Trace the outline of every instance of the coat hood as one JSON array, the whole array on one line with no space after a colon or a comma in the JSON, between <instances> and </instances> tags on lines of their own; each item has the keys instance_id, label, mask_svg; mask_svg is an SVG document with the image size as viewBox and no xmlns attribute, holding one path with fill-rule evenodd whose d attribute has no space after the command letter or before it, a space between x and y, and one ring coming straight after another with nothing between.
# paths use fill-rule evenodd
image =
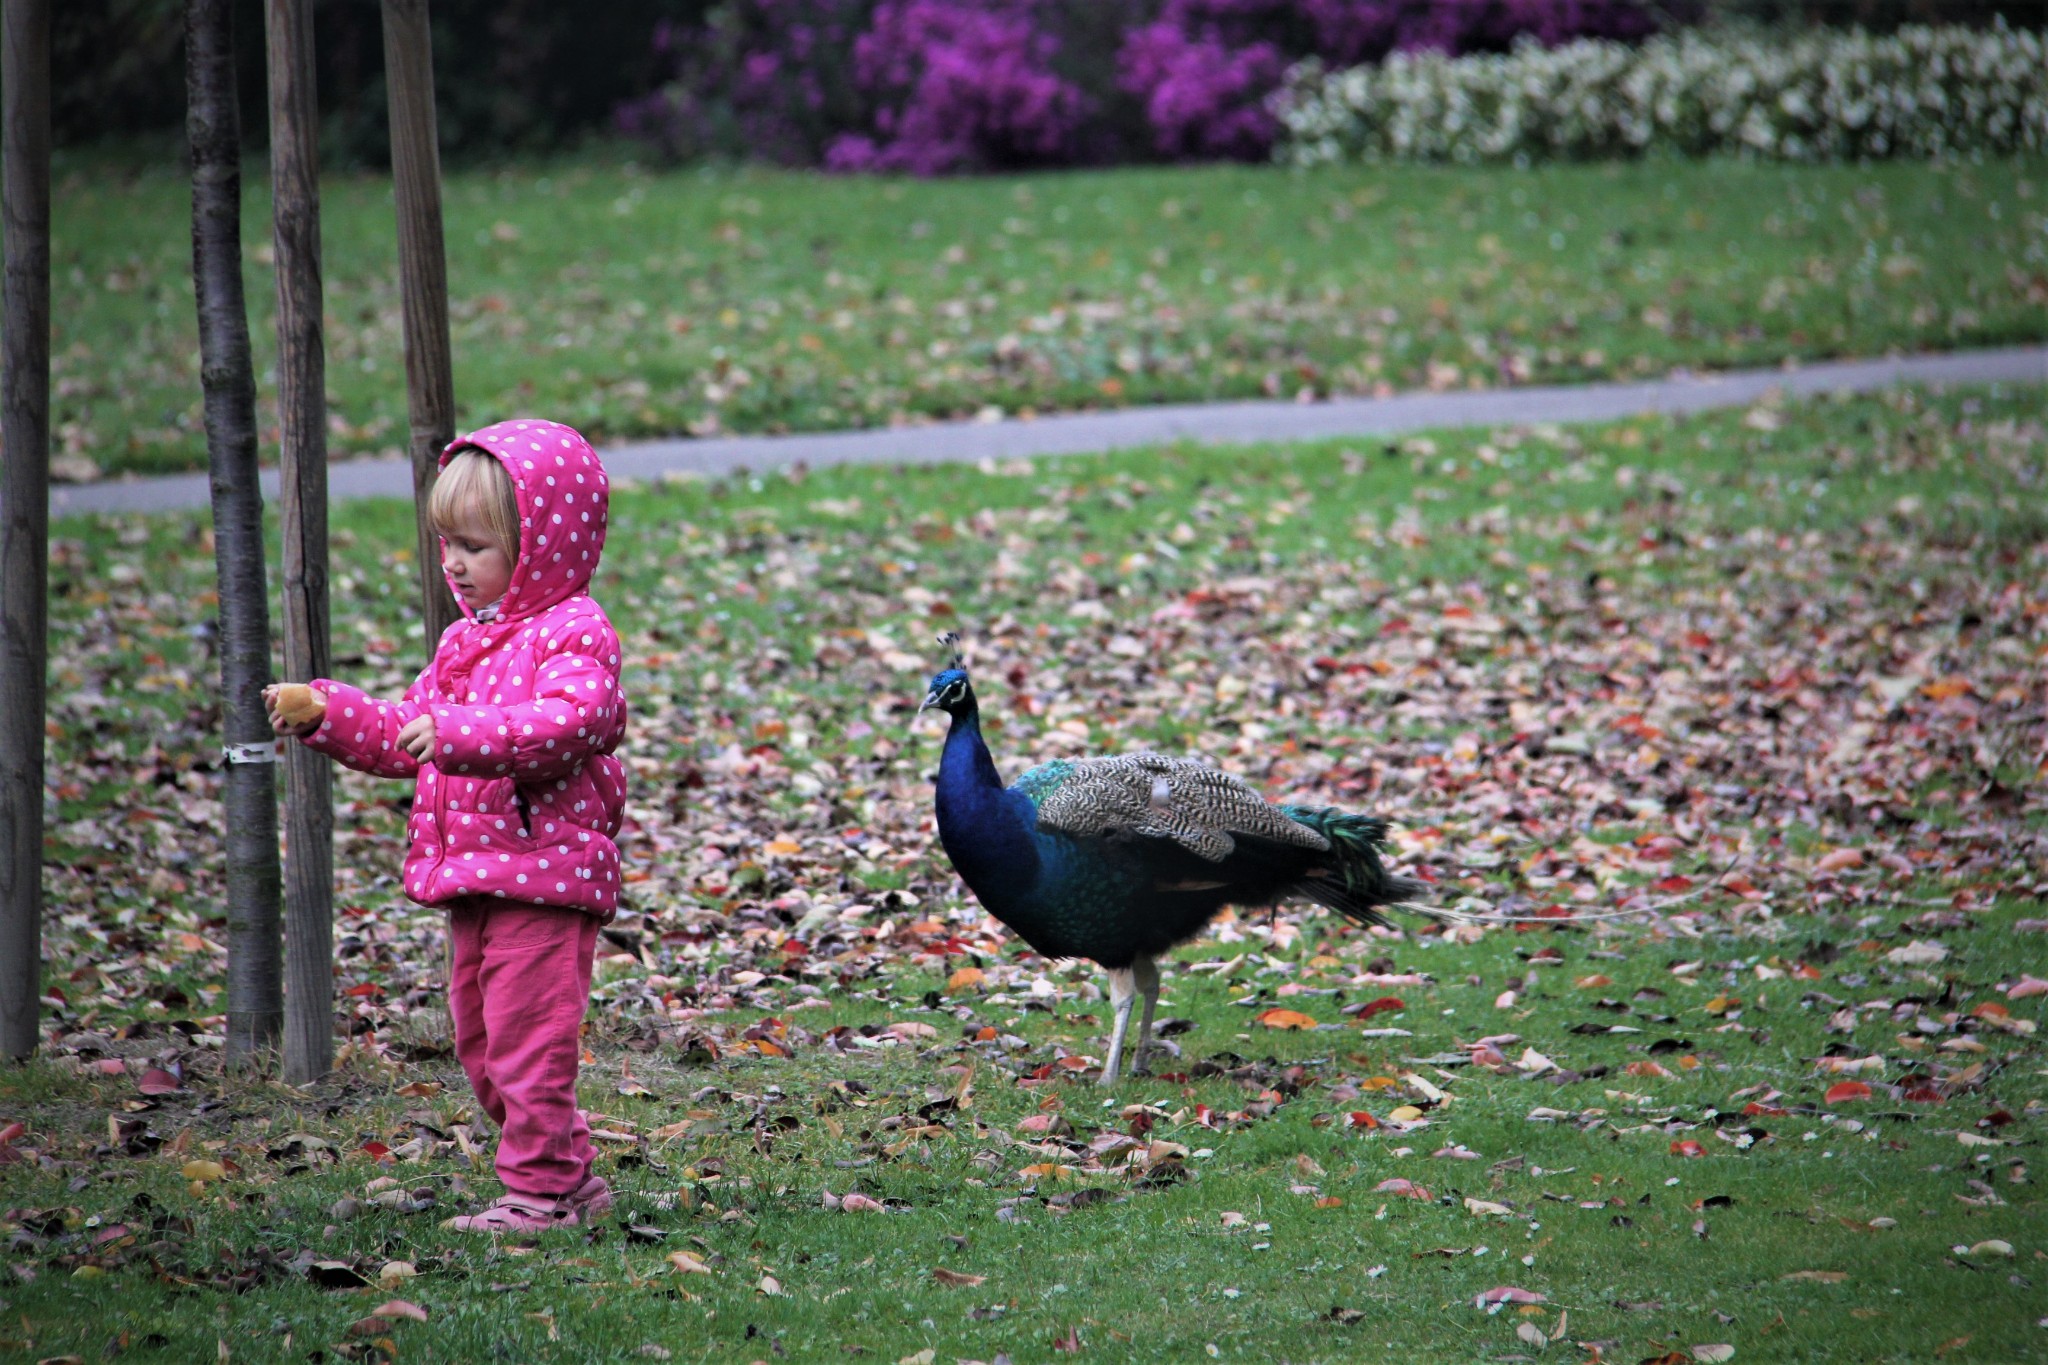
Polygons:
<instances>
[{"instance_id":1,"label":"coat hood","mask_svg":"<svg viewBox=\"0 0 2048 1365\"><path fill-rule=\"evenodd\" d=\"M595 451L582 435L566 425L541 419L510 419L481 428L450 442L439 459L442 466L463 449L477 449L498 459L512 479L520 517L520 551L496 619L508 622L527 618L588 589L604 545L608 519L608 478ZM464 615L474 618L474 610L455 594Z\"/></svg>"}]
</instances>

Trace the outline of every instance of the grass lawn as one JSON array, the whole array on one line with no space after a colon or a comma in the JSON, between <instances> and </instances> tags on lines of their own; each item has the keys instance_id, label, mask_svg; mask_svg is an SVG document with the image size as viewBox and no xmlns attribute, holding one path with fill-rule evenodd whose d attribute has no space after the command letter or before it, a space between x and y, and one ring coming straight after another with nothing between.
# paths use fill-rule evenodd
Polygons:
<instances>
[{"instance_id":1,"label":"grass lawn","mask_svg":"<svg viewBox=\"0 0 2048 1365\"><path fill-rule=\"evenodd\" d=\"M493 1194L488 1139L437 1028L438 926L394 888L404 787L346 777L339 786L337 979L352 1031L341 1070L307 1092L217 1074L222 956L205 522L184 516L61 523L53 562L51 1048L0 1080L0 1118L26 1122L0 1171L13 1273L0 1288L7 1358L340 1359L1015 1360L1728 1359L2013 1361L2042 1351L2043 1205L2032 1163L2048 1104L2040 1037L2048 868L2041 390L1838 399L1679 419L1229 451L1188 448L975 468L857 468L622 490L599 589L630 649L631 904L606 943L584 1081L622 1213L602 1228L490 1245L440 1230L440 1218ZM931 838L928 778L943 722L911 723L938 628L963 628L1000 764L1143 744L1208 754L1277 794L1378 810L1401 821L1398 860L1477 913L1535 916L1527 927L1363 934L1314 911L1224 921L1167 967L1172 1053L1106 1096L1088 1081L1108 1023L1096 972L1028 957L966 898ZM394 688L419 660L407 508L372 502L337 509L336 646L343 674ZM1538 1301L1478 1306L1505 1287Z\"/></svg>"},{"instance_id":2,"label":"grass lawn","mask_svg":"<svg viewBox=\"0 0 2048 1365\"><path fill-rule=\"evenodd\" d=\"M540 411L599 438L869 426L1000 408L1011 413L1207 398L1375 393L1385 388L1492 386L2038 340L2048 335L2048 191L2041 162L1820 168L1669 162L1515 170L1195 168L916 182L749 171L646 172L621 165L569 163L451 174L446 193L457 390L464 424ZM204 469L185 182L178 171L74 154L56 168L54 306L60 472ZM332 448L337 454L402 449L406 423L389 181L339 176L322 190ZM272 355L267 180L252 166L245 228L259 376Z\"/></svg>"}]
</instances>

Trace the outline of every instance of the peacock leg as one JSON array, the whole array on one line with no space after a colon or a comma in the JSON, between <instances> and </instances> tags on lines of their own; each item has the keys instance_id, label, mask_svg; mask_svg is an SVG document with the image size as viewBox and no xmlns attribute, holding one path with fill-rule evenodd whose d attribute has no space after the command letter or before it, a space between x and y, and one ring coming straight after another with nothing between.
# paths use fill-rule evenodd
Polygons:
<instances>
[{"instance_id":1,"label":"peacock leg","mask_svg":"<svg viewBox=\"0 0 2048 1365\"><path fill-rule=\"evenodd\" d=\"M1134 1074L1148 1074L1146 1056L1151 1043L1151 1036L1160 987L1158 968L1155 960L1146 956L1140 956L1134 960L1132 971L1135 986L1143 1000L1143 1009L1137 1042L1133 1053L1132 1070Z\"/></svg>"},{"instance_id":2,"label":"peacock leg","mask_svg":"<svg viewBox=\"0 0 2048 1365\"><path fill-rule=\"evenodd\" d=\"M1133 968L1109 969L1110 993L1114 1015L1109 1054L1099 1083L1105 1087L1114 1084L1119 1072L1124 1042L1137 992Z\"/></svg>"}]
</instances>

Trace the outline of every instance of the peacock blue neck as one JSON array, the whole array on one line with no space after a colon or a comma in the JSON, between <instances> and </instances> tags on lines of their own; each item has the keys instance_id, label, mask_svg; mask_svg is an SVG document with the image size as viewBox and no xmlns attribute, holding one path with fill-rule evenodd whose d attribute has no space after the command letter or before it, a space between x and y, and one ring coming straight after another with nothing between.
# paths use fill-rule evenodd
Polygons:
<instances>
[{"instance_id":1,"label":"peacock blue neck","mask_svg":"<svg viewBox=\"0 0 2048 1365\"><path fill-rule=\"evenodd\" d=\"M985 905L999 915L1035 885L1039 874L1039 855L1035 838L1035 808L1026 796L1005 789L980 731L978 708L970 694L964 709L954 713L942 755L936 786L936 815L941 840L955 867Z\"/></svg>"}]
</instances>

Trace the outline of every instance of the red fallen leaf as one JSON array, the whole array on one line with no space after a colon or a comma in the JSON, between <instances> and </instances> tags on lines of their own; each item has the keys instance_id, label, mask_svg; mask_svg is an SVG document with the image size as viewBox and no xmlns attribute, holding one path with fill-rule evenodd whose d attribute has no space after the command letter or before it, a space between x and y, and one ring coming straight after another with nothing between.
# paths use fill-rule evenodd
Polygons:
<instances>
[{"instance_id":1,"label":"red fallen leaf","mask_svg":"<svg viewBox=\"0 0 2048 1365\"><path fill-rule=\"evenodd\" d=\"M1839 848L1825 855L1815 865L1815 871L1821 873L1831 873L1861 866L1865 859L1861 848Z\"/></svg>"},{"instance_id":2,"label":"red fallen leaf","mask_svg":"<svg viewBox=\"0 0 2048 1365\"><path fill-rule=\"evenodd\" d=\"M137 1088L142 1094L154 1096L173 1093L181 1088L181 1081L169 1072L160 1068L149 1068L137 1082Z\"/></svg>"},{"instance_id":3,"label":"red fallen leaf","mask_svg":"<svg viewBox=\"0 0 2048 1365\"><path fill-rule=\"evenodd\" d=\"M95 1063L96 1068L101 1074L109 1076L124 1076L126 1072L125 1064L120 1058L102 1058Z\"/></svg>"},{"instance_id":4,"label":"red fallen leaf","mask_svg":"<svg viewBox=\"0 0 2048 1365\"><path fill-rule=\"evenodd\" d=\"M0 1130L0 1144L12 1143L16 1138L24 1135L27 1130L25 1124L19 1121L12 1121Z\"/></svg>"},{"instance_id":5,"label":"red fallen leaf","mask_svg":"<svg viewBox=\"0 0 2048 1365\"><path fill-rule=\"evenodd\" d=\"M2010 1017L2010 1011L2003 1003L1992 1001L1985 1001L1972 1008L1970 1012L1973 1017L1992 1019L2002 1019Z\"/></svg>"},{"instance_id":6,"label":"red fallen leaf","mask_svg":"<svg viewBox=\"0 0 2048 1365\"><path fill-rule=\"evenodd\" d=\"M1635 857L1640 861L1649 862L1668 861L1676 857L1686 847L1681 841L1671 835L1646 835L1639 838Z\"/></svg>"},{"instance_id":7,"label":"red fallen leaf","mask_svg":"<svg viewBox=\"0 0 2048 1365\"><path fill-rule=\"evenodd\" d=\"M1078 1328L1070 1328L1066 1335L1055 1339L1052 1343L1052 1349L1059 1352L1068 1353L1079 1353L1084 1347L1078 1333Z\"/></svg>"},{"instance_id":8,"label":"red fallen leaf","mask_svg":"<svg viewBox=\"0 0 2048 1365\"><path fill-rule=\"evenodd\" d=\"M372 1315L352 1322L346 1330L346 1335L353 1337L379 1337L388 1336L393 1329L390 1319Z\"/></svg>"},{"instance_id":9,"label":"red fallen leaf","mask_svg":"<svg viewBox=\"0 0 2048 1365\"><path fill-rule=\"evenodd\" d=\"M1752 1101L1746 1104L1742 1112L1745 1117L1771 1116L1776 1117L1785 1116L1789 1111L1780 1107L1767 1105Z\"/></svg>"},{"instance_id":10,"label":"red fallen leaf","mask_svg":"<svg viewBox=\"0 0 2048 1365\"><path fill-rule=\"evenodd\" d=\"M1433 1197L1426 1188L1404 1178L1397 1177L1383 1181L1375 1187L1375 1192L1399 1195L1427 1202Z\"/></svg>"},{"instance_id":11,"label":"red fallen leaf","mask_svg":"<svg viewBox=\"0 0 2048 1365\"><path fill-rule=\"evenodd\" d=\"M1902 1093L1902 1098L1907 1101L1928 1104L1942 1104L1945 1098L1937 1088L1927 1085L1906 1088Z\"/></svg>"},{"instance_id":12,"label":"red fallen leaf","mask_svg":"<svg viewBox=\"0 0 2048 1365\"><path fill-rule=\"evenodd\" d=\"M1405 1010L1405 1004L1400 998L1392 996L1384 996L1357 1007L1353 1012L1356 1019L1361 1022L1383 1012Z\"/></svg>"},{"instance_id":13,"label":"red fallen leaf","mask_svg":"<svg viewBox=\"0 0 2048 1365\"><path fill-rule=\"evenodd\" d=\"M401 1318L421 1322L428 1322L428 1314L425 1309L408 1301L394 1299L383 1304L372 1310L373 1316L384 1318Z\"/></svg>"},{"instance_id":14,"label":"red fallen leaf","mask_svg":"<svg viewBox=\"0 0 2048 1365\"><path fill-rule=\"evenodd\" d=\"M1661 879L1652 884L1652 889L1661 893L1678 893L1690 890L1694 884L1691 878L1684 875L1675 874Z\"/></svg>"},{"instance_id":15,"label":"red fallen leaf","mask_svg":"<svg viewBox=\"0 0 2048 1365\"><path fill-rule=\"evenodd\" d=\"M1704 1148L1697 1140L1687 1140L1673 1141L1670 1146L1670 1154L1688 1158L1704 1157L1705 1153Z\"/></svg>"},{"instance_id":16,"label":"red fallen leaf","mask_svg":"<svg viewBox=\"0 0 2048 1365\"><path fill-rule=\"evenodd\" d=\"M1345 1116L1345 1127L1352 1128L1376 1129L1380 1127L1379 1121L1368 1111L1350 1111Z\"/></svg>"},{"instance_id":17,"label":"red fallen leaf","mask_svg":"<svg viewBox=\"0 0 2048 1365\"><path fill-rule=\"evenodd\" d=\"M1498 1286L1482 1292L1475 1299L1475 1307L1484 1308L1498 1304L1539 1304L1547 1301L1545 1295L1512 1286Z\"/></svg>"},{"instance_id":18,"label":"red fallen leaf","mask_svg":"<svg viewBox=\"0 0 2048 1365\"><path fill-rule=\"evenodd\" d=\"M1838 1082L1825 1092L1824 1102L1830 1105L1872 1098L1871 1086L1859 1081Z\"/></svg>"},{"instance_id":19,"label":"red fallen leaf","mask_svg":"<svg viewBox=\"0 0 2048 1365\"><path fill-rule=\"evenodd\" d=\"M390 1155L392 1149L380 1141L371 1140L363 1143L360 1150L374 1159L380 1160Z\"/></svg>"},{"instance_id":20,"label":"red fallen leaf","mask_svg":"<svg viewBox=\"0 0 2048 1365\"><path fill-rule=\"evenodd\" d=\"M380 984L373 982L362 982L345 989L342 993L348 997L362 998L381 997L384 993L384 989Z\"/></svg>"}]
</instances>

